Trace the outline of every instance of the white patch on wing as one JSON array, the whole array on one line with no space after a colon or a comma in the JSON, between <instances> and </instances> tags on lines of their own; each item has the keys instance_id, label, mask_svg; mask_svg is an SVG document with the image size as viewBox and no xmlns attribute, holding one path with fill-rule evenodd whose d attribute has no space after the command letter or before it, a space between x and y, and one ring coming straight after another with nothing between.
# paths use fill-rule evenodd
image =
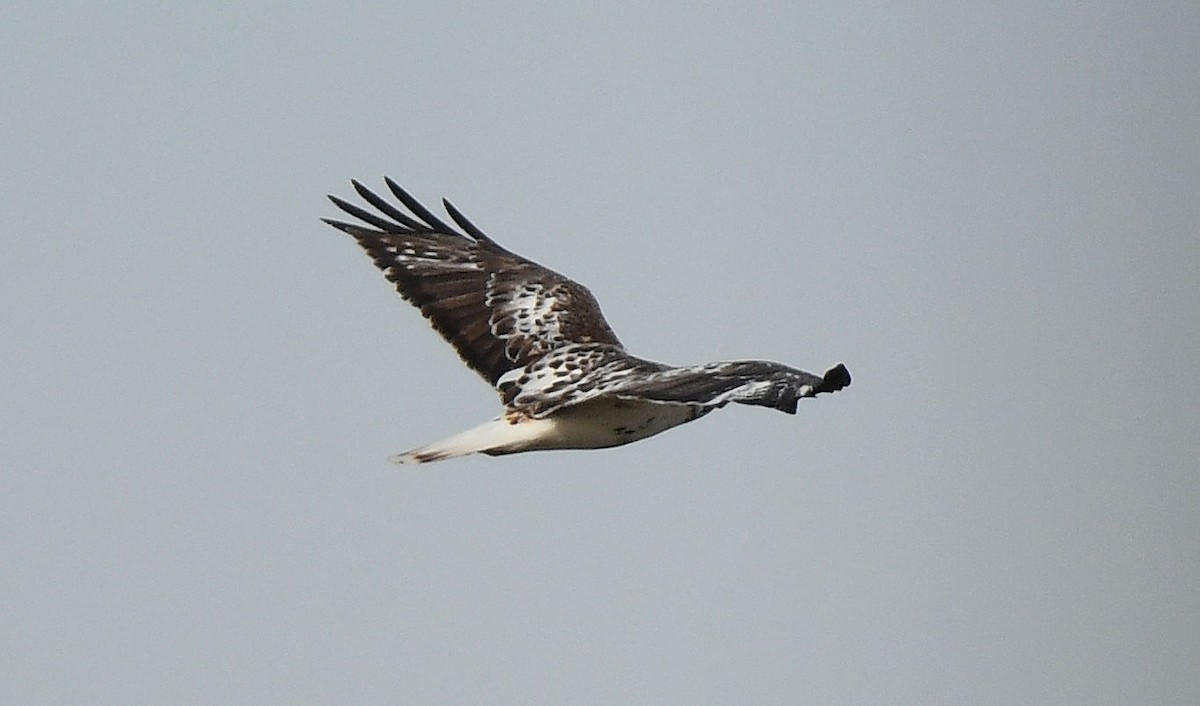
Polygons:
<instances>
[{"instance_id":1,"label":"white patch on wing","mask_svg":"<svg viewBox=\"0 0 1200 706\"><path fill-rule=\"evenodd\" d=\"M633 358L624 353L619 347L607 344L572 344L557 349L521 369L507 372L496 386L504 396L506 385L515 385L516 389L508 404L512 408L524 409L534 416L541 417L566 407L608 395L621 386L625 381L641 375L667 370L666 366Z\"/></svg>"},{"instance_id":2,"label":"white patch on wing","mask_svg":"<svg viewBox=\"0 0 1200 706\"><path fill-rule=\"evenodd\" d=\"M460 250L450 249L441 249L425 246L420 251L417 244L408 241L404 241L399 244L385 244L382 249L394 256L395 264L410 272L418 269L458 269L481 270L481 265Z\"/></svg>"},{"instance_id":3,"label":"white patch on wing","mask_svg":"<svg viewBox=\"0 0 1200 706\"><path fill-rule=\"evenodd\" d=\"M498 290L494 285L495 279L494 275L489 278L486 300L486 305L494 310L491 320L493 334L503 338L520 337L540 340L561 341L563 337L558 316L554 311L557 298L538 282L526 282L517 287ZM511 325L502 330L501 321Z\"/></svg>"},{"instance_id":4,"label":"white patch on wing","mask_svg":"<svg viewBox=\"0 0 1200 706\"><path fill-rule=\"evenodd\" d=\"M510 406L519 407L551 405L555 407L576 403L597 395L607 379L599 369L608 352L589 345L569 345L556 350L523 368L507 373L519 389Z\"/></svg>"},{"instance_id":5,"label":"white patch on wing","mask_svg":"<svg viewBox=\"0 0 1200 706\"><path fill-rule=\"evenodd\" d=\"M717 396L705 403L706 406L715 407L721 407L730 402L740 398L753 398L765 394L775 383L768 381L758 381L744 384L740 386L733 388Z\"/></svg>"}]
</instances>

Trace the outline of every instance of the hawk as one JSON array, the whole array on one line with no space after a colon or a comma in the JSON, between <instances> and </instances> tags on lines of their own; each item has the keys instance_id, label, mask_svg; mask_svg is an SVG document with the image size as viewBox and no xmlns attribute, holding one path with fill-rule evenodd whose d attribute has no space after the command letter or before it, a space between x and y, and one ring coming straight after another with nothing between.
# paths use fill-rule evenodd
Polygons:
<instances>
[{"instance_id":1,"label":"hawk","mask_svg":"<svg viewBox=\"0 0 1200 706\"><path fill-rule=\"evenodd\" d=\"M631 443L697 419L731 402L769 407L794 415L799 399L842 390L852 379L842 363L821 376L767 361L730 361L678 367L630 356L604 318L597 302L587 288L496 243L445 199L444 208L458 228L446 224L392 180L385 177L385 184L407 212L353 180L354 189L377 213L330 195L331 202L361 223L321 220L354 237L403 298L415 305L472 369L496 388L504 409L498 418L440 441L390 457L395 463L424 463L477 453L494 456L535 450L604 448Z\"/></svg>"}]
</instances>

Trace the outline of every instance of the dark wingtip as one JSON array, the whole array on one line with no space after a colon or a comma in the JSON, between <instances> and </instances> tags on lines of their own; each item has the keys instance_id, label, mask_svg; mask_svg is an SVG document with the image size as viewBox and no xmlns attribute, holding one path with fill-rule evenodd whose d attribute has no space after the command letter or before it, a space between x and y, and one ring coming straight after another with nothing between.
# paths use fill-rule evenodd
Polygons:
<instances>
[{"instance_id":1,"label":"dark wingtip","mask_svg":"<svg viewBox=\"0 0 1200 706\"><path fill-rule=\"evenodd\" d=\"M344 232L351 233L355 226L329 218L321 218L320 220L325 223ZM329 198L335 198L334 196Z\"/></svg>"},{"instance_id":2,"label":"dark wingtip","mask_svg":"<svg viewBox=\"0 0 1200 706\"><path fill-rule=\"evenodd\" d=\"M852 380L849 371L843 364L839 363L824 374L822 382L815 390L816 393L831 392L837 391L849 386Z\"/></svg>"},{"instance_id":3,"label":"dark wingtip","mask_svg":"<svg viewBox=\"0 0 1200 706\"><path fill-rule=\"evenodd\" d=\"M456 232L425 207L390 177L385 176L384 180L389 189L409 210L429 227L436 231L449 234L455 234Z\"/></svg>"},{"instance_id":4,"label":"dark wingtip","mask_svg":"<svg viewBox=\"0 0 1200 706\"><path fill-rule=\"evenodd\" d=\"M459 211L448 199L442 200L445 209L455 223L459 225L469 235L476 240L491 244L496 245L494 242Z\"/></svg>"}]
</instances>

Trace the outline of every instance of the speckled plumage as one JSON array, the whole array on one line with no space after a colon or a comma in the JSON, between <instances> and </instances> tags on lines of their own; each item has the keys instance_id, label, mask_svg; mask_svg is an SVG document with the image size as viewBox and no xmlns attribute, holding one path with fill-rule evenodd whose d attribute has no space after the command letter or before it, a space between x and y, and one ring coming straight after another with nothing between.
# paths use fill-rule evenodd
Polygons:
<instances>
[{"instance_id":1,"label":"speckled plumage","mask_svg":"<svg viewBox=\"0 0 1200 706\"><path fill-rule=\"evenodd\" d=\"M769 407L795 414L798 399L839 390L850 384L849 373L841 363L821 376L767 361L735 361L676 367L630 356L606 322L594 297L584 286L504 248L484 234L448 202L442 202L460 231L443 222L388 178L384 181L409 214L355 181L354 188L379 214L331 196L333 203L366 226L325 219L327 223L353 236L405 299L417 306L438 332L451 343L465 363L495 387L506 410L500 417L454 437L392 457L396 462L427 462L478 452L495 455L542 449L610 447L638 440L700 417L731 402Z\"/></svg>"}]
</instances>

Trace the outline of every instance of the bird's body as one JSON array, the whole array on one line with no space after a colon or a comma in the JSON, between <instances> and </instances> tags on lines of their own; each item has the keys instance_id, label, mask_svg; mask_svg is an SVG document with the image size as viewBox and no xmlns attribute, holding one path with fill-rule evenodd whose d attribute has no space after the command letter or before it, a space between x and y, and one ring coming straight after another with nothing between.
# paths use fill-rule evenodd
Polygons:
<instances>
[{"instance_id":1,"label":"bird's body","mask_svg":"<svg viewBox=\"0 0 1200 706\"><path fill-rule=\"evenodd\" d=\"M423 463L478 452L494 456L537 450L570 449L597 449L622 445L643 439L702 416L708 411L683 405L667 405L646 401L605 397L567 406L550 416L535 417L523 412L512 411L472 429L430 445L392 456L391 460L397 463Z\"/></svg>"},{"instance_id":2,"label":"bird's body","mask_svg":"<svg viewBox=\"0 0 1200 706\"><path fill-rule=\"evenodd\" d=\"M605 320L598 305L586 287L501 247L477 228L448 202L443 202L461 232L441 221L388 178L389 189L412 214L406 213L354 181L355 190L383 216L331 196L334 204L370 227L326 219L327 223L354 236L404 298L419 307L432 324L457 350L464 362L492 384L501 397L505 412L494 420L451 437L392 457L398 463L423 463L475 453L499 455L535 450L604 448L637 441L698 418L730 402L766 406L795 414L798 399L841 389L850 384L849 372L840 364L821 376L766 361L735 361L676 367L629 356Z\"/></svg>"}]
</instances>

